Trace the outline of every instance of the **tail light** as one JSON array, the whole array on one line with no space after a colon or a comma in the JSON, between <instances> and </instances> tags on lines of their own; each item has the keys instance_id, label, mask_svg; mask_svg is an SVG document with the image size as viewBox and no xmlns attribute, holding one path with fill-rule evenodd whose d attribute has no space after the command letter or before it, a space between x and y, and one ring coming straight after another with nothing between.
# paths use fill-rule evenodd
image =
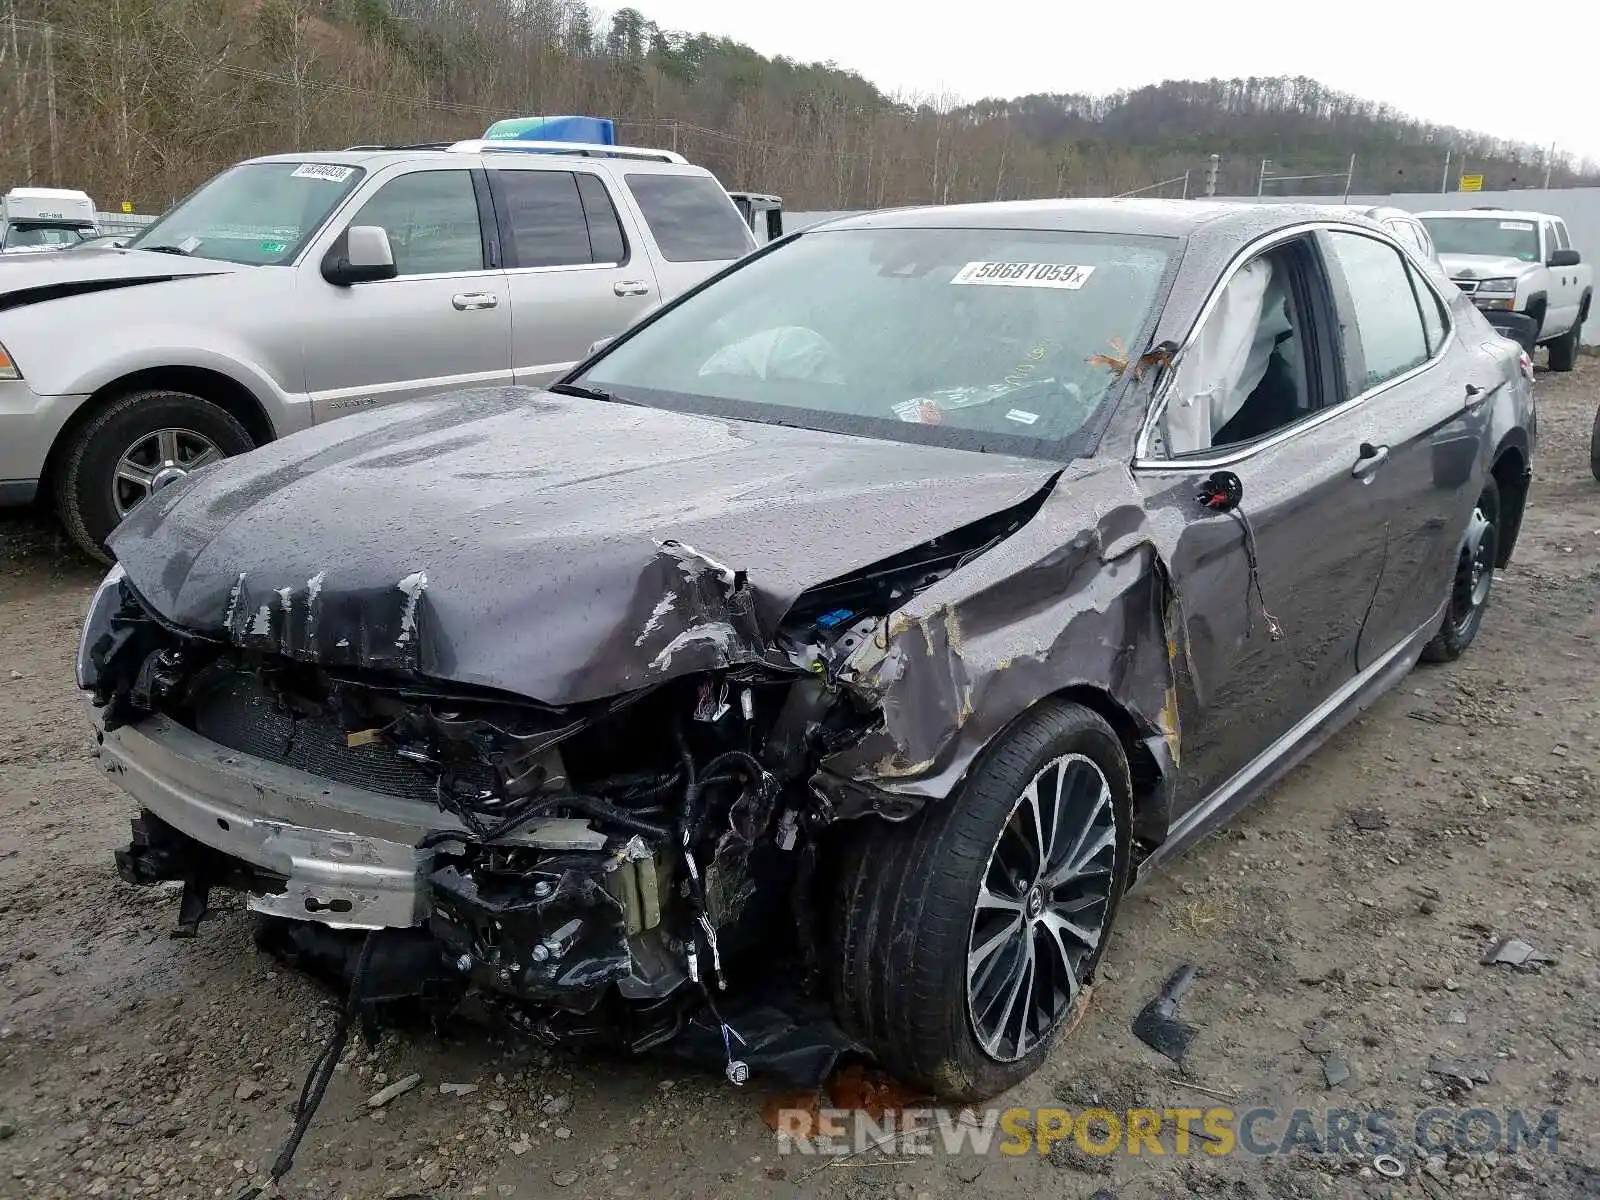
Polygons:
<instances>
[{"instance_id":1,"label":"tail light","mask_svg":"<svg viewBox=\"0 0 1600 1200\"><path fill-rule=\"evenodd\" d=\"M1531 383L1534 379L1534 369L1532 357L1524 350L1519 353L1519 366L1525 378Z\"/></svg>"}]
</instances>

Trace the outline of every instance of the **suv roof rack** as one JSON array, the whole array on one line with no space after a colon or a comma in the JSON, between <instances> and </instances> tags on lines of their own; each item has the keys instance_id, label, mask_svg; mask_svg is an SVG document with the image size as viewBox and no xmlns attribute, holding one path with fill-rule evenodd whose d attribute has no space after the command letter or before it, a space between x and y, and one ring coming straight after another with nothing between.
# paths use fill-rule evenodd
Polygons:
<instances>
[{"instance_id":1,"label":"suv roof rack","mask_svg":"<svg viewBox=\"0 0 1600 1200\"><path fill-rule=\"evenodd\" d=\"M390 151L411 150L440 150L450 148L454 143L447 141L435 141L430 142L399 144L365 144L353 145L345 148L345 152Z\"/></svg>"},{"instance_id":2,"label":"suv roof rack","mask_svg":"<svg viewBox=\"0 0 1600 1200\"><path fill-rule=\"evenodd\" d=\"M496 140L473 139L448 144L447 150L459 153L481 153L500 152L523 153L535 152L567 154L589 157L614 157L686 165L689 160L674 151L603 144L504 139Z\"/></svg>"}]
</instances>

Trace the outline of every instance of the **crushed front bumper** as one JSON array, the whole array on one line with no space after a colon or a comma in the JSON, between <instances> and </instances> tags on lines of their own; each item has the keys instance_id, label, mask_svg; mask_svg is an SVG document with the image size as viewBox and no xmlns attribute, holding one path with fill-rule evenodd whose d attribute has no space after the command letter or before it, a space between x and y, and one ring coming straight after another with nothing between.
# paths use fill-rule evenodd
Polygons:
<instances>
[{"instance_id":1,"label":"crushed front bumper","mask_svg":"<svg viewBox=\"0 0 1600 1200\"><path fill-rule=\"evenodd\" d=\"M434 851L416 849L426 833L461 827L436 807L343 785L220 746L166 718L154 715L134 724L96 732L103 769L149 813L201 845L256 869L261 876L248 893L249 908L266 915L314 920L336 928L369 929L420 925L428 918L428 876Z\"/></svg>"}]
</instances>

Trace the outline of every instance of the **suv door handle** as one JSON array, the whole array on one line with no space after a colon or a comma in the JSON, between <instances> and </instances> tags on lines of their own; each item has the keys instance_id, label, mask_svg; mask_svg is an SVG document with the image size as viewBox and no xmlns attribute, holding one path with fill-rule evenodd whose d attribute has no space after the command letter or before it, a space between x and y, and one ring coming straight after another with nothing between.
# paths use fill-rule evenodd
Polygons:
<instances>
[{"instance_id":1,"label":"suv door handle","mask_svg":"<svg viewBox=\"0 0 1600 1200\"><path fill-rule=\"evenodd\" d=\"M1389 446L1375 446L1370 443L1362 443L1357 460L1350 471L1353 477L1362 478L1372 473L1387 460L1389 453Z\"/></svg>"},{"instance_id":2,"label":"suv door handle","mask_svg":"<svg viewBox=\"0 0 1600 1200\"><path fill-rule=\"evenodd\" d=\"M490 309L497 307L499 300L498 296L492 293L457 293L452 299L453 307L459 311L470 311Z\"/></svg>"},{"instance_id":3,"label":"suv door handle","mask_svg":"<svg viewBox=\"0 0 1600 1200\"><path fill-rule=\"evenodd\" d=\"M619 297L626 297L647 295L650 289L648 281L620 281L614 284L613 289L615 295Z\"/></svg>"}]
</instances>

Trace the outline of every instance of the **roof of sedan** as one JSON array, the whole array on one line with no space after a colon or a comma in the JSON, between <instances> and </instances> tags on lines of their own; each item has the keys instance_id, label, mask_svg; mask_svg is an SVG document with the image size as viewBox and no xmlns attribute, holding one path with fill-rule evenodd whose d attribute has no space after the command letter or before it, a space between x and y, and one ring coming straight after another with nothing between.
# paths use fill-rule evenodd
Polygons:
<instances>
[{"instance_id":1,"label":"roof of sedan","mask_svg":"<svg viewBox=\"0 0 1600 1200\"><path fill-rule=\"evenodd\" d=\"M855 228L1014 228L1173 237L1189 237L1201 230L1221 235L1245 233L1252 236L1278 228L1319 220L1362 223L1350 207L1304 204L1275 204L1206 200L1113 199L1109 198L1019 201L891 209L835 219L812 228L809 232Z\"/></svg>"}]
</instances>

